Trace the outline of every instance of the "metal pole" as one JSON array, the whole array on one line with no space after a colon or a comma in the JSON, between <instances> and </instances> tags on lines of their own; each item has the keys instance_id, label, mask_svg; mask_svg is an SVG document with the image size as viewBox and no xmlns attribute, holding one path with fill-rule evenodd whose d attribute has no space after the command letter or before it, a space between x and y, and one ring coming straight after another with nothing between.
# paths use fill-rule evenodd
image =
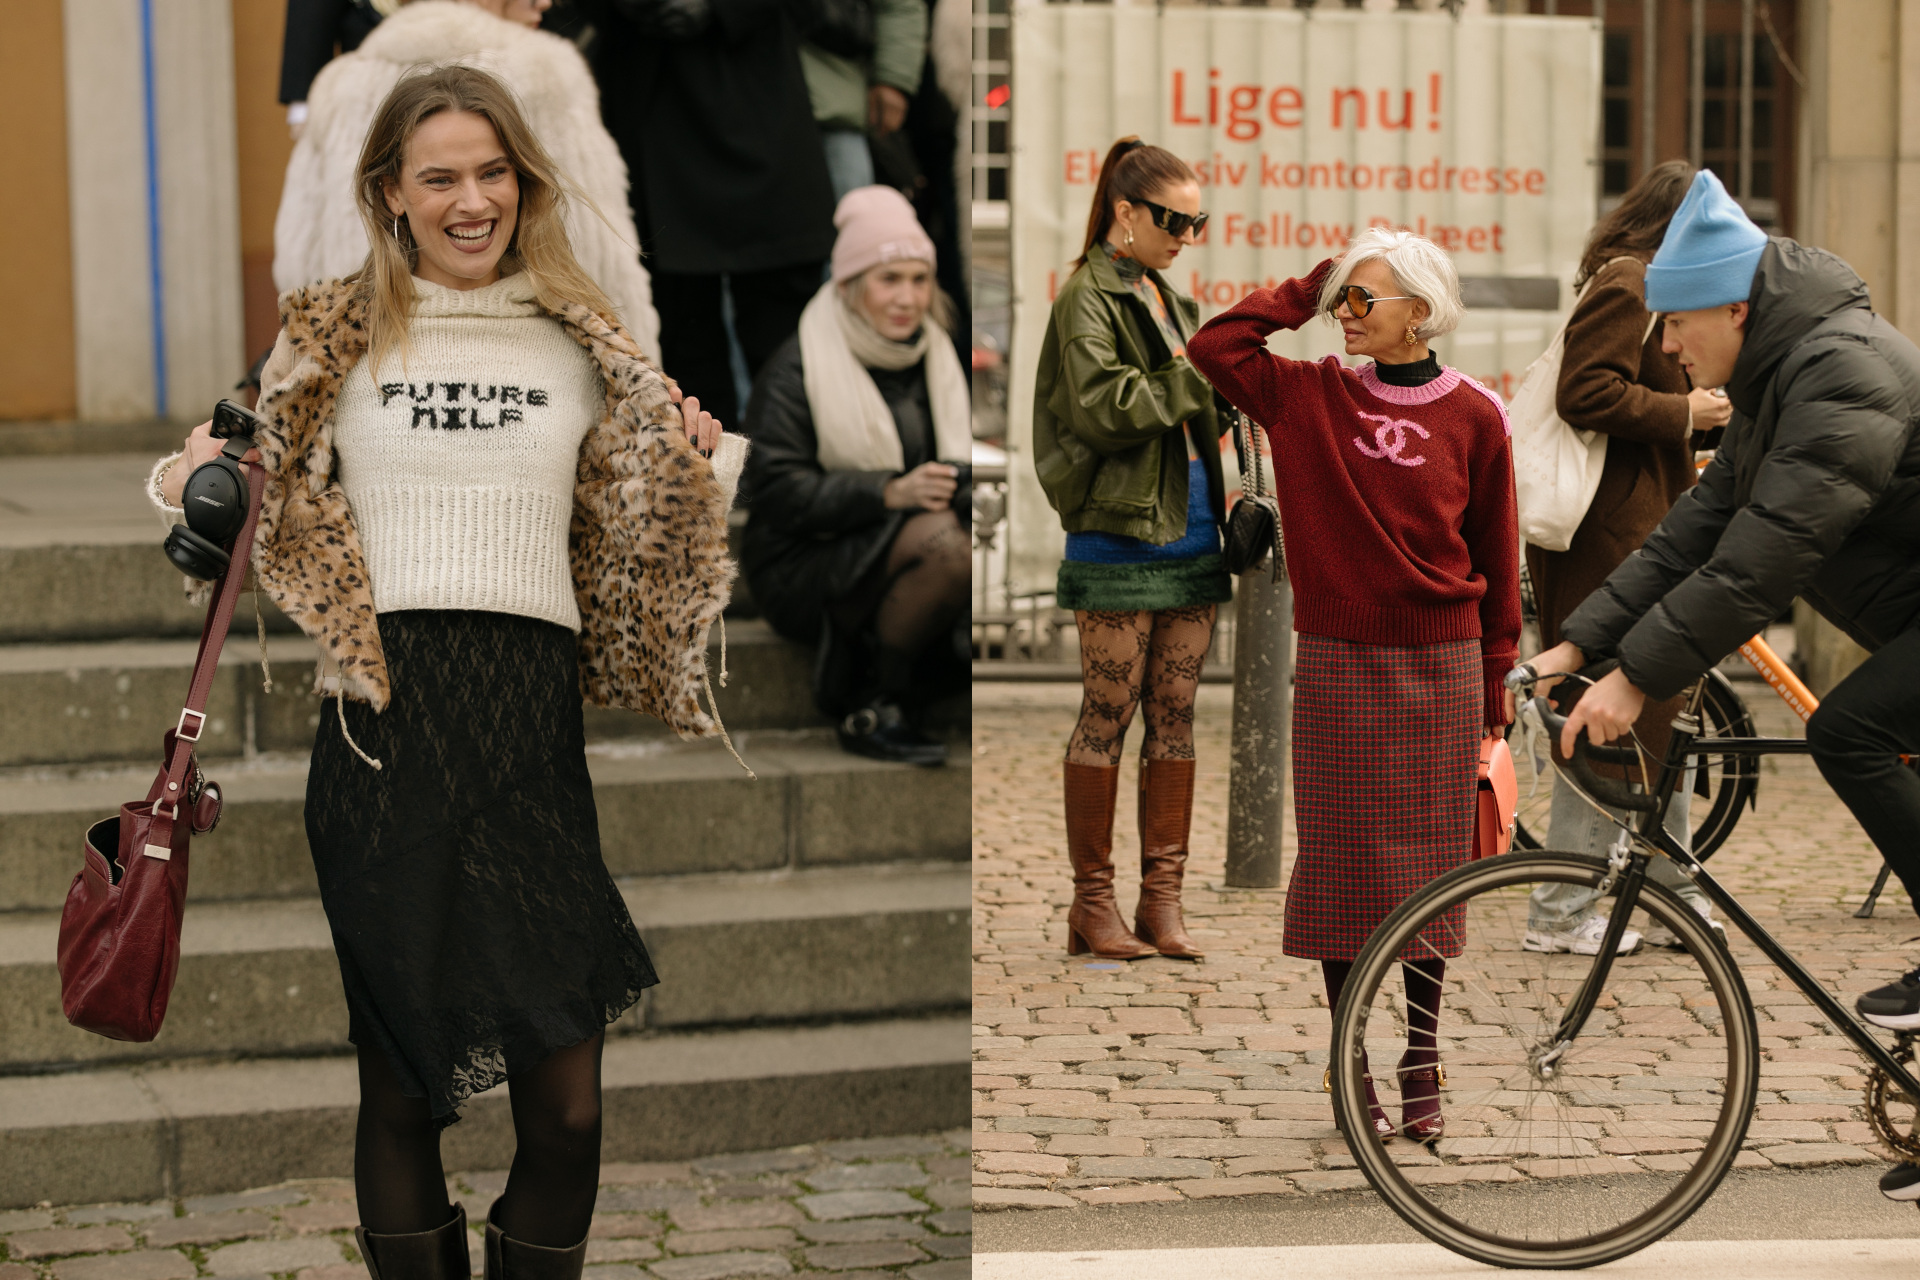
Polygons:
<instances>
[{"instance_id":1,"label":"metal pole","mask_svg":"<svg viewBox=\"0 0 1920 1280\"><path fill-rule=\"evenodd\" d=\"M1596 168L1594 189L1597 209L1599 200L1605 197L1606 142L1605 137L1605 90L1603 86L1601 108L1597 125L1598 135L1596 142ZM1606 0L1593 0L1592 11L1593 20L1600 34L1602 57L1602 79L1604 83L1606 36Z\"/></svg>"},{"instance_id":2,"label":"metal pole","mask_svg":"<svg viewBox=\"0 0 1920 1280\"><path fill-rule=\"evenodd\" d=\"M1274 888L1280 885L1286 802L1285 788L1290 764L1291 621L1292 615L1290 586L1284 579L1276 584L1263 567L1241 576L1237 592L1226 884L1235 888Z\"/></svg>"},{"instance_id":3,"label":"metal pole","mask_svg":"<svg viewBox=\"0 0 1920 1280\"><path fill-rule=\"evenodd\" d=\"M1703 166L1704 68L1704 34L1705 0L1691 0L1691 41L1688 90L1689 98L1689 160L1697 169Z\"/></svg>"},{"instance_id":4,"label":"metal pole","mask_svg":"<svg viewBox=\"0 0 1920 1280\"><path fill-rule=\"evenodd\" d=\"M1753 80L1755 0L1742 0L1739 100L1739 146L1737 196L1744 206L1752 197L1753 127Z\"/></svg>"},{"instance_id":5,"label":"metal pole","mask_svg":"<svg viewBox=\"0 0 1920 1280\"><path fill-rule=\"evenodd\" d=\"M1643 14L1642 85L1642 125L1641 130L1642 176L1656 165L1657 151L1655 133L1656 124L1657 28L1657 0L1642 0Z\"/></svg>"}]
</instances>

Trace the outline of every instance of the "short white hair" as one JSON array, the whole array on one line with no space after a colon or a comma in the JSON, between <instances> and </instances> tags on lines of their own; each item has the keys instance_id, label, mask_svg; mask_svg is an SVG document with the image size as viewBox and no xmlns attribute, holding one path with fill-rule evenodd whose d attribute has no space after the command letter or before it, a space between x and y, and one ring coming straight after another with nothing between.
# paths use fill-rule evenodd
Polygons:
<instances>
[{"instance_id":1,"label":"short white hair","mask_svg":"<svg viewBox=\"0 0 1920 1280\"><path fill-rule=\"evenodd\" d=\"M1412 232L1376 226L1369 228L1354 238L1324 285L1319 299L1321 312L1328 315L1355 268L1368 261L1384 258L1401 293L1425 302L1430 310L1427 319L1416 327L1416 335L1425 341L1445 335L1456 329L1465 311L1458 275L1451 257L1430 240Z\"/></svg>"}]
</instances>

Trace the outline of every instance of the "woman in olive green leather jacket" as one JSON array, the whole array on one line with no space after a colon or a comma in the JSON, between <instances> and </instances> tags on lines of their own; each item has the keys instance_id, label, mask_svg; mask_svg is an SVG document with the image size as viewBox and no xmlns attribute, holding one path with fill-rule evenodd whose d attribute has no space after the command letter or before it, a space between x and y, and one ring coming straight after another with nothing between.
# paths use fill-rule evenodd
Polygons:
<instances>
[{"instance_id":1,"label":"woman in olive green leather jacket","mask_svg":"<svg viewBox=\"0 0 1920 1280\"><path fill-rule=\"evenodd\" d=\"M1211 387L1184 357L1185 343L1198 325L1198 308L1161 275L1205 224L1197 179L1185 163L1166 151L1127 137L1109 151L1095 194L1083 256L1053 305L1038 369L1032 422L1037 474L1068 535L1055 599L1076 614L1085 684L1081 711L1064 763L1065 812L1075 891L1068 917L1068 952L1131 959L1156 953L1197 960L1202 954L1185 930L1180 901L1194 787L1194 698L1219 603L1231 598L1231 585L1220 555L1224 497L1219 438L1227 423ZM1146 703L1139 790L1142 884L1132 932L1114 903L1111 837L1123 739L1141 701Z\"/></svg>"}]
</instances>

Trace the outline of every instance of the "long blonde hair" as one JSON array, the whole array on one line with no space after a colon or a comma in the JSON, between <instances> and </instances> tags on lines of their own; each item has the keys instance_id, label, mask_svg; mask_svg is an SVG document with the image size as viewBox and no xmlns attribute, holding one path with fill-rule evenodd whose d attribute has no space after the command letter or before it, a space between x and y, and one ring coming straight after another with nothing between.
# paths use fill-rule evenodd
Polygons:
<instances>
[{"instance_id":1,"label":"long blonde hair","mask_svg":"<svg viewBox=\"0 0 1920 1280\"><path fill-rule=\"evenodd\" d=\"M527 277L539 302L550 311L570 303L582 305L615 324L615 308L575 259L562 221L566 200L578 197L529 127L511 90L495 76L474 67L455 64L435 67L404 76L381 104L363 147L357 171L358 204L371 247L366 262L352 278L368 303L370 369L378 370L385 354L397 346L404 356L414 294L413 271L418 251L405 218L394 218L384 201L388 181L399 184L407 145L424 120L443 111L468 112L488 119L517 174L519 193L514 233L506 251Z\"/></svg>"}]
</instances>

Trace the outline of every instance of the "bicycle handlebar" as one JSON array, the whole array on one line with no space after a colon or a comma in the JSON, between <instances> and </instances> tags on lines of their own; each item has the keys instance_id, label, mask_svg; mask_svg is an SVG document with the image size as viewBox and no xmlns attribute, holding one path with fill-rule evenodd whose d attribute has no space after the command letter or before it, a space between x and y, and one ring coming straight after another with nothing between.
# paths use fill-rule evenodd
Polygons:
<instances>
[{"instance_id":1,"label":"bicycle handlebar","mask_svg":"<svg viewBox=\"0 0 1920 1280\"><path fill-rule=\"evenodd\" d=\"M1593 772L1590 761L1623 765L1639 763L1638 753L1631 749L1592 744L1584 730L1575 740L1573 753L1567 760L1567 768L1576 783L1591 796L1605 804L1632 812L1653 812L1659 808L1659 798L1642 792L1632 791L1624 781L1603 778ZM1528 700L1556 743L1564 731L1568 717L1559 713L1547 695L1537 694ZM1509 673L1506 684L1518 695L1538 681L1538 674L1530 665L1522 664Z\"/></svg>"}]
</instances>

